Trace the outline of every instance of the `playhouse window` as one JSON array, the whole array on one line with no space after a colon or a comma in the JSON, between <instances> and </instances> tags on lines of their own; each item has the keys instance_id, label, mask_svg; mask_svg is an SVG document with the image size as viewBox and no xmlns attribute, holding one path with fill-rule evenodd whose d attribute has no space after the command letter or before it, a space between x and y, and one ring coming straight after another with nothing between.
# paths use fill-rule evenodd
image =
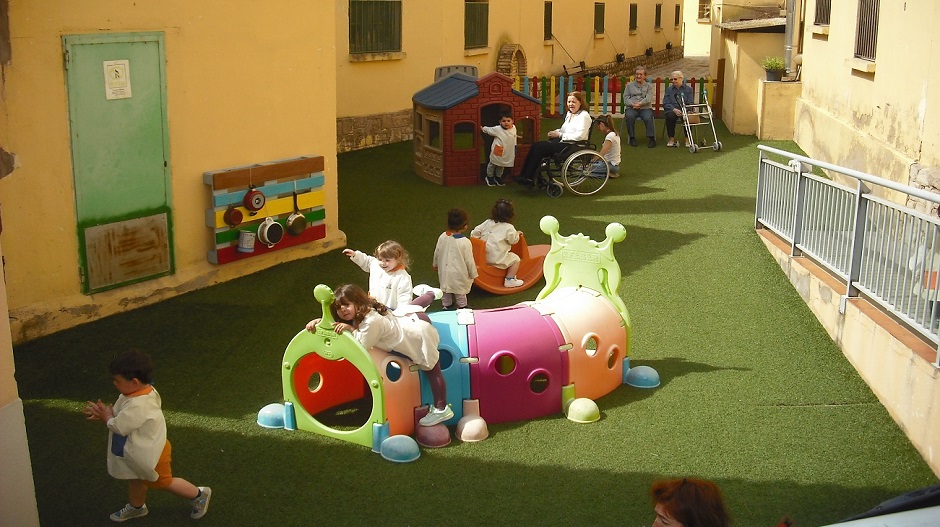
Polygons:
<instances>
[{"instance_id":1,"label":"playhouse window","mask_svg":"<svg viewBox=\"0 0 940 527\"><path fill-rule=\"evenodd\" d=\"M517 141L518 144L531 144L534 142L535 130L535 120L529 117L524 117L515 121L515 125L517 130L517 134L519 137Z\"/></svg>"},{"instance_id":2,"label":"playhouse window","mask_svg":"<svg viewBox=\"0 0 940 527\"><path fill-rule=\"evenodd\" d=\"M487 0L465 0L465 49L487 47L488 43L488 4Z\"/></svg>"},{"instance_id":3,"label":"playhouse window","mask_svg":"<svg viewBox=\"0 0 940 527\"><path fill-rule=\"evenodd\" d=\"M475 124L471 122L459 122L454 125L453 138L454 138L453 147L454 150L471 150L475 148L475 139L477 136L477 128Z\"/></svg>"},{"instance_id":4,"label":"playhouse window","mask_svg":"<svg viewBox=\"0 0 940 527\"><path fill-rule=\"evenodd\" d=\"M437 121L429 119L425 121L426 127L426 145L437 150L442 150L441 124Z\"/></svg>"},{"instance_id":5,"label":"playhouse window","mask_svg":"<svg viewBox=\"0 0 940 527\"><path fill-rule=\"evenodd\" d=\"M398 52L402 50L401 44L402 38L402 0L349 0L349 49L351 54L366 53Z\"/></svg>"}]
</instances>

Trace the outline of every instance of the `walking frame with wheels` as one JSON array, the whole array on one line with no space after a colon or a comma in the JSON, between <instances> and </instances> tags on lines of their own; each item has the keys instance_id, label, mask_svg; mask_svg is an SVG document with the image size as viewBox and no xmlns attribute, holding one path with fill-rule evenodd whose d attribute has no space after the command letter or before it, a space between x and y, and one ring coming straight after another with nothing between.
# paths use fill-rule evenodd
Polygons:
<instances>
[{"instance_id":1,"label":"walking frame with wheels","mask_svg":"<svg viewBox=\"0 0 940 527\"><path fill-rule=\"evenodd\" d=\"M560 197L563 193L565 188L577 195L590 195L600 191L608 181L610 174L610 167L604 158L599 153L595 144L590 142L590 137L594 127L594 122L592 121L587 140L570 142L565 142L568 146L561 151L550 155L543 158L536 175L535 186L539 189L544 189L550 197Z\"/></svg>"},{"instance_id":2,"label":"walking frame with wheels","mask_svg":"<svg viewBox=\"0 0 940 527\"><path fill-rule=\"evenodd\" d=\"M722 143L718 140L713 120L713 114L707 98L707 93L702 92L702 102L697 104L686 103L681 95L677 94L676 99L682 111L682 118L686 137L689 144L689 151L694 154L701 148L711 148L715 151L721 151ZM693 133L693 130L701 126L706 126L710 127L713 141L709 144L709 138L704 136L700 140L697 133Z\"/></svg>"}]
</instances>

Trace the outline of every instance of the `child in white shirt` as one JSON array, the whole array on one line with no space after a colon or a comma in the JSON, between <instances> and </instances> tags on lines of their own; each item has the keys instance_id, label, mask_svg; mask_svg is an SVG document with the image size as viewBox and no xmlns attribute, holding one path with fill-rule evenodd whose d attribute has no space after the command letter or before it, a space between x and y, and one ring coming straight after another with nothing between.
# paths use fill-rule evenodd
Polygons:
<instances>
[{"instance_id":1,"label":"child in white shirt","mask_svg":"<svg viewBox=\"0 0 940 527\"><path fill-rule=\"evenodd\" d=\"M467 296L478 273L473 257L471 241L463 234L468 228L469 216L463 209L455 208L448 212L447 230L439 236L433 256L433 267L438 273L440 287L443 293L442 304L444 309L448 310L455 306L459 309L467 307Z\"/></svg>"},{"instance_id":2,"label":"child in white shirt","mask_svg":"<svg viewBox=\"0 0 940 527\"><path fill-rule=\"evenodd\" d=\"M147 515L146 498L149 488L162 489L189 500L192 508L191 518L200 519L206 514L211 496L210 487L197 487L185 479L173 476L170 463L172 449L167 437L167 427L161 407L161 398L153 387L152 362L148 355L138 350L130 350L113 360L110 365L113 384L121 394L113 405L104 404L100 399L96 402L88 401L83 411L89 420L102 421L109 430L108 453L108 472L114 478L128 481L129 502L122 509L110 515L111 521L120 522Z\"/></svg>"},{"instance_id":3,"label":"child in white shirt","mask_svg":"<svg viewBox=\"0 0 940 527\"><path fill-rule=\"evenodd\" d=\"M521 233L510 223L514 217L514 208L511 201L504 199L498 199L491 211L491 217L473 229L470 236L484 240L486 248L486 259L488 264L501 269L506 269L506 276L504 280L505 287L511 288L523 286L524 282L515 276L520 265L520 257L511 251L511 247L519 241Z\"/></svg>"},{"instance_id":4,"label":"child in white shirt","mask_svg":"<svg viewBox=\"0 0 940 527\"><path fill-rule=\"evenodd\" d=\"M612 118L609 114L605 114L598 117L595 121L599 131L605 134L605 139L602 147L599 153L606 161L609 168L609 178L615 178L619 177L619 167L621 163L621 143L619 135L612 122ZM593 170L598 170L603 174L604 166L599 160Z\"/></svg>"},{"instance_id":5,"label":"child in white shirt","mask_svg":"<svg viewBox=\"0 0 940 527\"><path fill-rule=\"evenodd\" d=\"M482 126L482 132L494 137L486 170L486 185L491 186L505 186L502 177L505 169L513 167L517 140L517 133L511 113L507 110L500 114L499 126Z\"/></svg>"}]
</instances>

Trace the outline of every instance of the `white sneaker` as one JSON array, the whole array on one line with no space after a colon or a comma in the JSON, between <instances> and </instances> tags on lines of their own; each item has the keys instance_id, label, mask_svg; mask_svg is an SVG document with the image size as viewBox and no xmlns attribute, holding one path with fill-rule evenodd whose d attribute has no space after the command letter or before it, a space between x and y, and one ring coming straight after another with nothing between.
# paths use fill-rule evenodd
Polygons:
<instances>
[{"instance_id":1,"label":"white sneaker","mask_svg":"<svg viewBox=\"0 0 940 527\"><path fill-rule=\"evenodd\" d=\"M191 500L192 507L191 518L194 519L201 519L207 512L212 493L211 488L207 487L197 487L201 493L198 497Z\"/></svg>"},{"instance_id":2,"label":"white sneaker","mask_svg":"<svg viewBox=\"0 0 940 527\"><path fill-rule=\"evenodd\" d=\"M524 285L524 281L517 278L506 278L504 281L504 286L508 288L513 288L520 287Z\"/></svg>"},{"instance_id":3,"label":"white sneaker","mask_svg":"<svg viewBox=\"0 0 940 527\"><path fill-rule=\"evenodd\" d=\"M433 292L435 300L439 300L443 297L443 293L441 289L432 287L432 286L425 284L419 284L414 287L412 292L416 296L421 296L429 292Z\"/></svg>"},{"instance_id":4,"label":"white sneaker","mask_svg":"<svg viewBox=\"0 0 940 527\"><path fill-rule=\"evenodd\" d=\"M128 502L122 509L110 515L110 519L115 522L123 522L135 518L146 516L149 512L146 503L139 508L134 507Z\"/></svg>"},{"instance_id":5,"label":"white sneaker","mask_svg":"<svg viewBox=\"0 0 940 527\"><path fill-rule=\"evenodd\" d=\"M421 418L419 422L421 426L430 427L446 421L454 417L454 413L449 404L443 409L438 409L432 406L428 414Z\"/></svg>"}]
</instances>

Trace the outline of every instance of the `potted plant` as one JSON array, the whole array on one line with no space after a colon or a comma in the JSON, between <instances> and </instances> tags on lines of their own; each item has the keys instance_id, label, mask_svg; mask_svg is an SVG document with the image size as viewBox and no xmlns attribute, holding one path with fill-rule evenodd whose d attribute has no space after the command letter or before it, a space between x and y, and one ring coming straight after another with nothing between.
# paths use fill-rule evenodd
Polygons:
<instances>
[{"instance_id":1,"label":"potted plant","mask_svg":"<svg viewBox=\"0 0 940 527\"><path fill-rule=\"evenodd\" d=\"M780 81L785 71L783 58L774 56L775 57L766 57L761 61L761 66L765 69L768 81Z\"/></svg>"}]
</instances>

